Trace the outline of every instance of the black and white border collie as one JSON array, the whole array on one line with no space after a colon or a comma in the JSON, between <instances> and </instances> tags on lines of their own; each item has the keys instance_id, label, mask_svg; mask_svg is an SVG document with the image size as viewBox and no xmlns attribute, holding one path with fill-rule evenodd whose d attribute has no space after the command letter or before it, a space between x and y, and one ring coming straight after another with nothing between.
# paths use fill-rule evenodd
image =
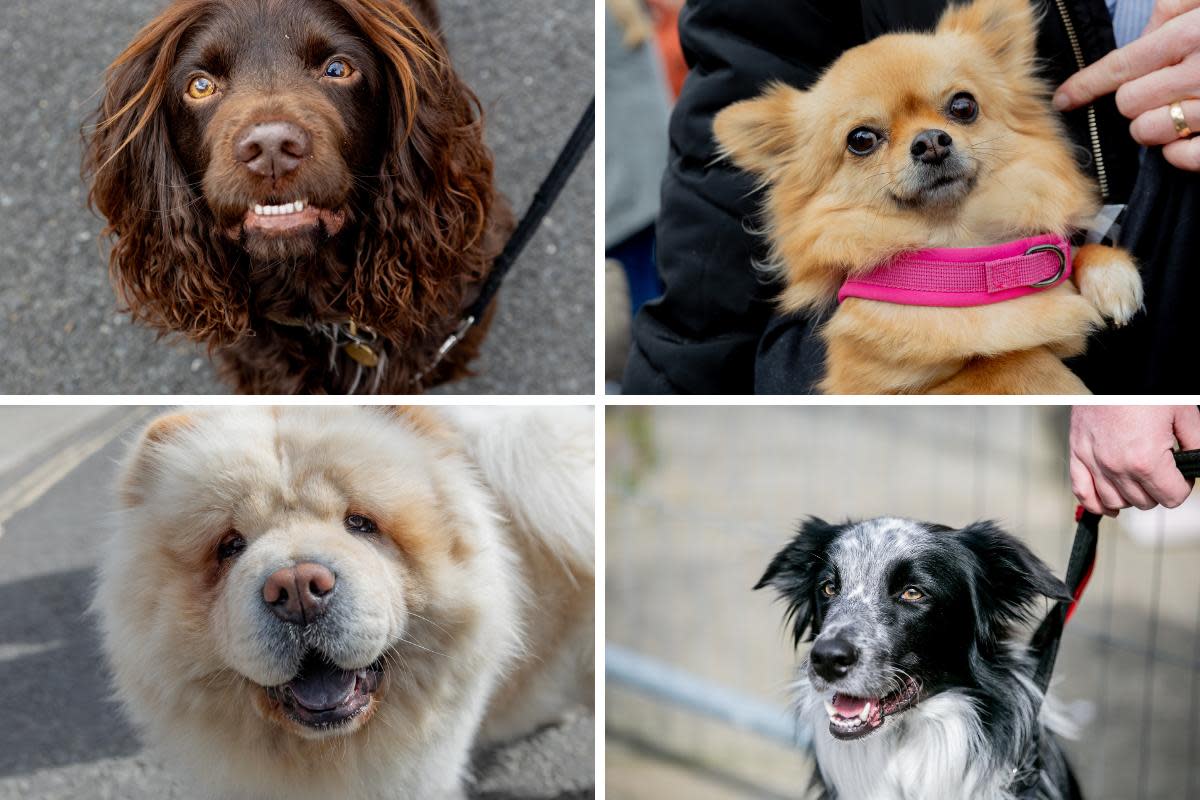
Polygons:
<instances>
[{"instance_id":1,"label":"black and white border collie","mask_svg":"<svg viewBox=\"0 0 1200 800\"><path fill-rule=\"evenodd\" d=\"M1046 599L1070 599L1066 586L1024 545L989 521L959 529L898 518L880 518L835 525L810 517L788 545L775 556L756 588L774 587L788 604L787 614L797 647L810 630L812 646L794 684L799 725L810 730L818 769L813 781L819 797L829 800L1007 800L1013 799L1071 800L1082 795L1051 729L1063 729L1046 718L1042 695L1030 679L1034 666L1024 647L1011 641L1021 623L1029 621Z\"/></svg>"}]
</instances>

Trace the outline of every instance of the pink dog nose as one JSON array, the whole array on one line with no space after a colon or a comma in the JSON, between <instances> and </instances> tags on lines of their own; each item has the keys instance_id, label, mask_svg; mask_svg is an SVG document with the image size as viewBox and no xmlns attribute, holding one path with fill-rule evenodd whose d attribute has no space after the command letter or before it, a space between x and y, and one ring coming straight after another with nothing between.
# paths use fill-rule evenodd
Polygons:
<instances>
[{"instance_id":1,"label":"pink dog nose","mask_svg":"<svg viewBox=\"0 0 1200 800\"><path fill-rule=\"evenodd\" d=\"M234 147L234 157L252 172L263 177L280 178L294 172L311 152L311 137L301 126L283 120L249 125L239 136Z\"/></svg>"},{"instance_id":2,"label":"pink dog nose","mask_svg":"<svg viewBox=\"0 0 1200 800\"><path fill-rule=\"evenodd\" d=\"M336 578L330 569L317 563L305 562L295 566L278 570L267 578L262 589L263 599L273 613L282 620L290 624L305 625L315 622L326 610L336 585Z\"/></svg>"}]
</instances>

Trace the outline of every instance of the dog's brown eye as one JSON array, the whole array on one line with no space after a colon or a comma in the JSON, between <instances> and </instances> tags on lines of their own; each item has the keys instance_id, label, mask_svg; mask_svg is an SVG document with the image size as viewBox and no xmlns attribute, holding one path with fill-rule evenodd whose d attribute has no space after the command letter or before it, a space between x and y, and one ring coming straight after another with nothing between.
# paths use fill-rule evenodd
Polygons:
<instances>
[{"instance_id":1,"label":"dog's brown eye","mask_svg":"<svg viewBox=\"0 0 1200 800\"><path fill-rule=\"evenodd\" d=\"M246 542L243 536L237 530L231 530L224 535L218 544L217 553L218 562L223 562L240 554L246 548Z\"/></svg>"},{"instance_id":2,"label":"dog's brown eye","mask_svg":"<svg viewBox=\"0 0 1200 800\"><path fill-rule=\"evenodd\" d=\"M924 599L925 594L915 587L908 587L900 594L900 599L909 602L915 602Z\"/></svg>"},{"instance_id":3,"label":"dog's brown eye","mask_svg":"<svg viewBox=\"0 0 1200 800\"><path fill-rule=\"evenodd\" d=\"M348 63L340 59L335 59L327 64L324 71L324 76L337 79L347 78L352 74L352 70Z\"/></svg>"},{"instance_id":4,"label":"dog's brown eye","mask_svg":"<svg viewBox=\"0 0 1200 800\"><path fill-rule=\"evenodd\" d=\"M214 94L216 90L215 82L209 78L204 76L199 76L192 79L187 90L188 95L194 99L204 99Z\"/></svg>"},{"instance_id":5,"label":"dog's brown eye","mask_svg":"<svg viewBox=\"0 0 1200 800\"><path fill-rule=\"evenodd\" d=\"M970 94L965 92L960 92L953 96L947 108L949 115L956 120L967 123L972 122L977 118L979 109L978 104L974 97Z\"/></svg>"},{"instance_id":6,"label":"dog's brown eye","mask_svg":"<svg viewBox=\"0 0 1200 800\"><path fill-rule=\"evenodd\" d=\"M880 134L870 128L860 127L851 131L847 138L847 146L850 152L860 156L868 154L878 147L881 140Z\"/></svg>"},{"instance_id":7,"label":"dog's brown eye","mask_svg":"<svg viewBox=\"0 0 1200 800\"><path fill-rule=\"evenodd\" d=\"M837 591L833 581L826 581L820 588L825 597L832 597L836 595Z\"/></svg>"},{"instance_id":8,"label":"dog's brown eye","mask_svg":"<svg viewBox=\"0 0 1200 800\"><path fill-rule=\"evenodd\" d=\"M352 514L345 517L344 524L348 531L356 533L376 533L378 530L376 523L371 519L363 515L357 514Z\"/></svg>"}]
</instances>

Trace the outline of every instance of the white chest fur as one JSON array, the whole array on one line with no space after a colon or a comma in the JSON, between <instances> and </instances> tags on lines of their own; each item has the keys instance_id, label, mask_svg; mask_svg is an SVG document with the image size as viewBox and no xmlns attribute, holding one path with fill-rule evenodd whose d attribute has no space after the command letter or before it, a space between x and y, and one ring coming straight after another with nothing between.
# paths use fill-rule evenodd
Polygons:
<instances>
[{"instance_id":1,"label":"white chest fur","mask_svg":"<svg viewBox=\"0 0 1200 800\"><path fill-rule=\"evenodd\" d=\"M1001 787L1008 774L1007 770L988 761L977 716L969 699L959 693L947 692L927 700L885 724L884 728L860 740L844 741L834 739L829 732L828 720L819 698L805 713L811 724L817 759L826 783L835 790L838 800L961 800L966 797L984 800L1006 800L1012 796Z\"/></svg>"}]
</instances>

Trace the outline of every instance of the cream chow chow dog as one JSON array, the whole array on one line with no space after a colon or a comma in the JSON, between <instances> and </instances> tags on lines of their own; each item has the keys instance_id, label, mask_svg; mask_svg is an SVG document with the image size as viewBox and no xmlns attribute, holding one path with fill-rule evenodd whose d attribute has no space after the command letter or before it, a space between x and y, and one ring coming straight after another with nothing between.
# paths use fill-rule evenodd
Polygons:
<instances>
[{"instance_id":1,"label":"cream chow chow dog","mask_svg":"<svg viewBox=\"0 0 1200 800\"><path fill-rule=\"evenodd\" d=\"M101 566L96 605L119 698L146 739L191 774L200 795L243 798L461 798L472 747L520 735L593 698L594 618L593 439L591 414L582 409L424 409L257 407L189 410L164 415L149 426L123 465L118 529Z\"/></svg>"}]
</instances>

